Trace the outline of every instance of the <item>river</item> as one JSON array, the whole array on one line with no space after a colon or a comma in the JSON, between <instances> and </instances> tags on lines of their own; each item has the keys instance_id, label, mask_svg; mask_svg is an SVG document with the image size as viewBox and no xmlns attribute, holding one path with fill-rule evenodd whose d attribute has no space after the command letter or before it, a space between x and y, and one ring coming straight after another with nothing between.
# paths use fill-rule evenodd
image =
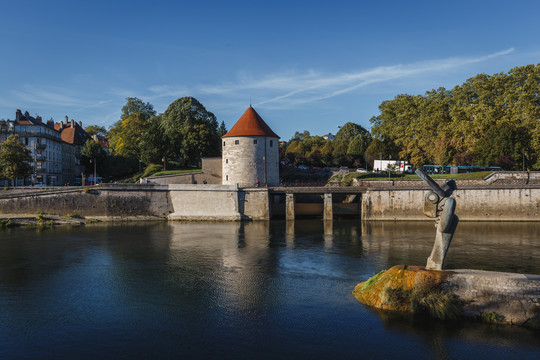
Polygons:
<instances>
[{"instance_id":1,"label":"river","mask_svg":"<svg viewBox=\"0 0 540 360\"><path fill-rule=\"evenodd\" d=\"M433 223L382 222L362 224L357 221L335 221L326 227L320 220L300 220L288 224L284 221L242 223L194 222L99 224L82 227L59 227L41 230L18 228L0 231L0 359L202 359L472 359L540 359L540 332L517 327L499 326L467 322L447 323L376 311L356 301L351 293L355 285L380 271L396 264L423 265L431 250L435 232ZM446 268L463 268L540 274L540 223L462 223L458 228L446 262Z\"/></svg>"}]
</instances>

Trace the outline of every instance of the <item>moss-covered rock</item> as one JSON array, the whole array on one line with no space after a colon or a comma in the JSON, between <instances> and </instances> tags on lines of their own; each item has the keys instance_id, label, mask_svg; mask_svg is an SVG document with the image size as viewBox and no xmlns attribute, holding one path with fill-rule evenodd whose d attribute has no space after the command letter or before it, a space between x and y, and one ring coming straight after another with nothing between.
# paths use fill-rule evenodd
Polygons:
<instances>
[{"instance_id":1,"label":"moss-covered rock","mask_svg":"<svg viewBox=\"0 0 540 360\"><path fill-rule=\"evenodd\" d=\"M461 300L456 296L442 289L441 285L452 273L447 271L427 270L421 266L410 267L403 265L399 265L379 273L365 282L360 283L354 288L353 295L361 302L369 306L385 310L419 313L428 314L439 319L450 319L458 317L461 312Z\"/></svg>"}]
</instances>

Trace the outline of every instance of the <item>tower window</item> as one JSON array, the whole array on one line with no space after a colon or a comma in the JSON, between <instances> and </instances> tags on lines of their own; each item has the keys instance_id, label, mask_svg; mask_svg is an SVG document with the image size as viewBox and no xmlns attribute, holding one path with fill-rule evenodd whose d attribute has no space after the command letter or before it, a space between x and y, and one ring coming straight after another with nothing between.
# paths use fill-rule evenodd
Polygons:
<instances>
[{"instance_id":1,"label":"tower window","mask_svg":"<svg viewBox=\"0 0 540 360\"><path fill-rule=\"evenodd\" d=\"M223 140L223 146L227 145L226 144L225 140L224 142Z\"/></svg>"},{"instance_id":2,"label":"tower window","mask_svg":"<svg viewBox=\"0 0 540 360\"><path fill-rule=\"evenodd\" d=\"M228 164L228 159L226 159L226 163Z\"/></svg>"},{"instance_id":3,"label":"tower window","mask_svg":"<svg viewBox=\"0 0 540 360\"><path fill-rule=\"evenodd\" d=\"M226 175L226 181L228 181L228 175Z\"/></svg>"},{"instance_id":4,"label":"tower window","mask_svg":"<svg viewBox=\"0 0 540 360\"><path fill-rule=\"evenodd\" d=\"M270 140L270 142L269 146L272 147L273 145L273 140Z\"/></svg>"},{"instance_id":5,"label":"tower window","mask_svg":"<svg viewBox=\"0 0 540 360\"><path fill-rule=\"evenodd\" d=\"M253 144L257 144L257 139L255 139L254 141L253 139Z\"/></svg>"},{"instance_id":6,"label":"tower window","mask_svg":"<svg viewBox=\"0 0 540 360\"><path fill-rule=\"evenodd\" d=\"M235 145L238 145L239 144L239 140L235 140Z\"/></svg>"}]
</instances>

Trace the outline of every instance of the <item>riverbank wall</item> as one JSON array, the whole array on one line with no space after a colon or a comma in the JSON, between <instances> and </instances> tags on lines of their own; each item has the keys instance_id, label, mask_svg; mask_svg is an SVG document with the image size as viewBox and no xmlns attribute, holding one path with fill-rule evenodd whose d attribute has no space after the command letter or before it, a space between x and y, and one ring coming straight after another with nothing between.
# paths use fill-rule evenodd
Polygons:
<instances>
[{"instance_id":1,"label":"riverbank wall","mask_svg":"<svg viewBox=\"0 0 540 360\"><path fill-rule=\"evenodd\" d=\"M40 212L61 215L75 214L105 220L149 218L179 220L218 220L222 221L251 220L269 220L279 209L284 207L284 194L305 189L256 188L246 189L231 185L189 184L160 185L156 184L103 184L91 187L19 188L0 191L0 214L35 214ZM458 188L454 195L457 201L456 213L462 221L540 221L540 185L510 187ZM393 187L336 189L331 187L321 188L314 193L321 197L321 219L324 206L331 204L334 208L333 214L338 214L341 203L323 202L322 195L349 192L356 195L360 219L371 221L397 221L404 220L433 221L423 215L424 197L428 189L417 187L406 188L391 186ZM295 203L298 213L302 208L303 203Z\"/></svg>"}]
</instances>

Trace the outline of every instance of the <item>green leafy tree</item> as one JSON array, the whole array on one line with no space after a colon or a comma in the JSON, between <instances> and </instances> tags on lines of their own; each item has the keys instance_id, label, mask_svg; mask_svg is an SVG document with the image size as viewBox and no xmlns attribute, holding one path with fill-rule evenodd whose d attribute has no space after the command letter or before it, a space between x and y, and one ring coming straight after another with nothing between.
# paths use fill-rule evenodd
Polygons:
<instances>
[{"instance_id":1,"label":"green leafy tree","mask_svg":"<svg viewBox=\"0 0 540 360\"><path fill-rule=\"evenodd\" d=\"M172 153L182 159L189 165L200 165L201 157L208 156L219 156L221 152L221 145L216 117L210 112L198 101L192 97L182 97L171 103L163 115L162 126L165 134L168 138L171 144Z\"/></svg>"},{"instance_id":2,"label":"green leafy tree","mask_svg":"<svg viewBox=\"0 0 540 360\"><path fill-rule=\"evenodd\" d=\"M127 157L132 156L140 159L142 155L141 140L146 132L148 131L148 127L149 121L144 114L137 112L131 114L122 121L121 126L121 133L115 144L115 153L118 155Z\"/></svg>"},{"instance_id":3,"label":"green leafy tree","mask_svg":"<svg viewBox=\"0 0 540 360\"><path fill-rule=\"evenodd\" d=\"M126 144L126 138L130 138L132 134L125 134L131 130L126 125L133 120L133 116L136 116L136 122L140 123L150 119L157 114L150 103L145 103L141 100L135 97L126 97L126 103L122 108L120 120L113 124L107 133L110 147L113 152L114 153L119 155L131 152L132 144ZM132 132L140 132L140 129L137 129ZM132 116L132 120L125 121Z\"/></svg>"},{"instance_id":4,"label":"green leafy tree","mask_svg":"<svg viewBox=\"0 0 540 360\"><path fill-rule=\"evenodd\" d=\"M107 135L107 131L105 127L96 125L91 125L89 126L88 126L84 129L89 136L97 135L99 136L106 137Z\"/></svg>"},{"instance_id":5,"label":"green leafy tree","mask_svg":"<svg viewBox=\"0 0 540 360\"><path fill-rule=\"evenodd\" d=\"M147 129L141 137L141 158L144 163L149 164L161 164L164 158L166 162L171 154L170 144L167 137L164 135L162 125L162 116L159 115L152 118L148 121Z\"/></svg>"},{"instance_id":6,"label":"green leafy tree","mask_svg":"<svg viewBox=\"0 0 540 360\"><path fill-rule=\"evenodd\" d=\"M222 121L218 129L218 135L220 138L228 132L228 130L226 128L224 121Z\"/></svg>"},{"instance_id":7,"label":"green leafy tree","mask_svg":"<svg viewBox=\"0 0 540 360\"><path fill-rule=\"evenodd\" d=\"M144 103L143 101L138 98L134 97L126 97L126 104L122 108L122 112L120 120L124 120L131 115L135 113L140 113L145 119L149 119L157 114L155 110L154 111L153 105L148 102Z\"/></svg>"},{"instance_id":8,"label":"green leafy tree","mask_svg":"<svg viewBox=\"0 0 540 360\"><path fill-rule=\"evenodd\" d=\"M33 169L31 165L32 159L30 151L25 146L16 133L7 138L4 142L0 144L0 175L5 178L9 179L24 178L32 173Z\"/></svg>"},{"instance_id":9,"label":"green leafy tree","mask_svg":"<svg viewBox=\"0 0 540 360\"><path fill-rule=\"evenodd\" d=\"M92 173L95 165L97 172L101 173L104 166L104 162L106 157L106 153L101 147L99 143L89 138L85 143L81 151L82 158L82 162L88 172Z\"/></svg>"}]
</instances>

